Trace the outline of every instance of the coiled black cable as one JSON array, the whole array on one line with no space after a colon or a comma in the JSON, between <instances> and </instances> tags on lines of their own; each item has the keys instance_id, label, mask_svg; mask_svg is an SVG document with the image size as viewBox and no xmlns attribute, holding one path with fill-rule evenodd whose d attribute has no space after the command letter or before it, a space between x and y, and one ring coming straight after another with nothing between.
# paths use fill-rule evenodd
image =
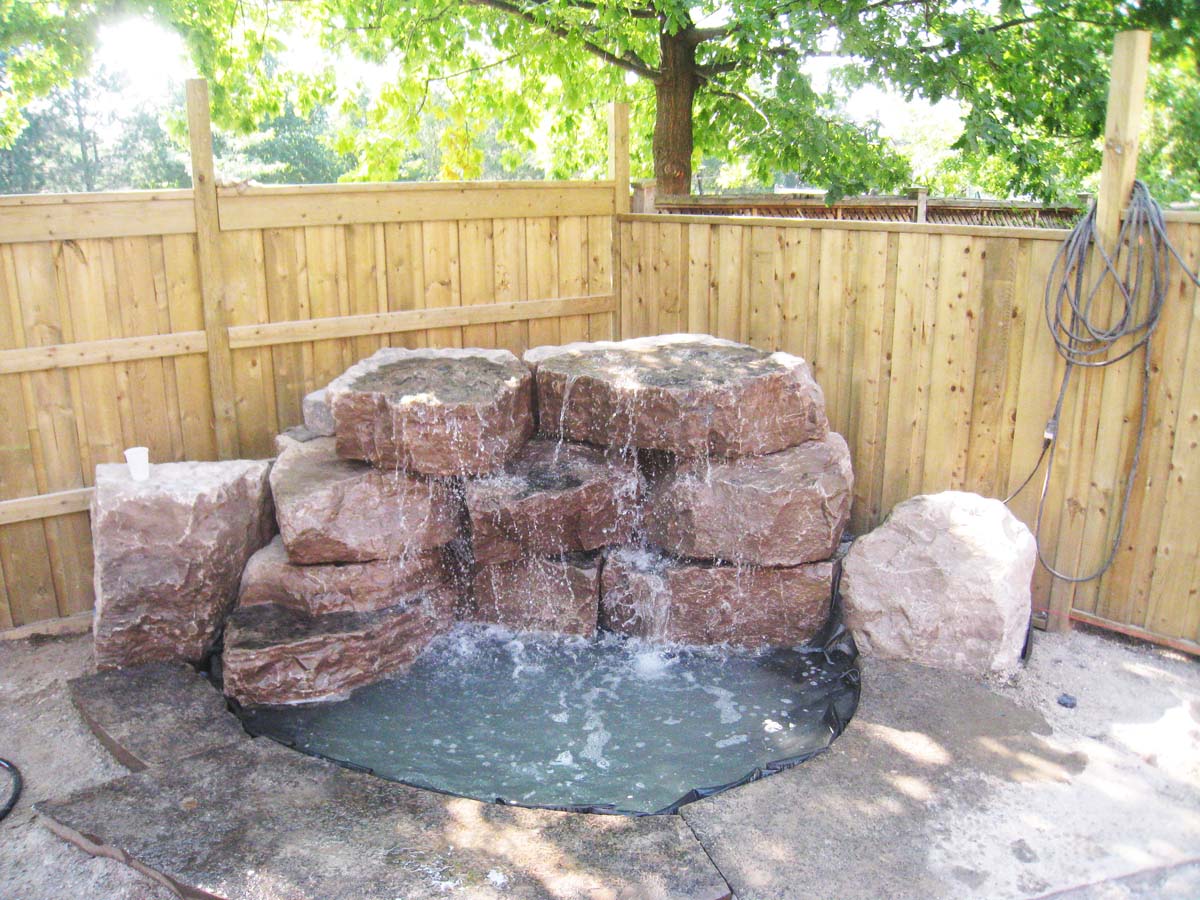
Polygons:
<instances>
[{"instance_id":1,"label":"coiled black cable","mask_svg":"<svg viewBox=\"0 0 1200 900\"><path fill-rule=\"evenodd\" d=\"M1066 362L1054 409L1044 431L1042 451L1030 474L1004 502L1009 502L1029 484L1043 461L1047 459L1035 524L1039 561L1055 578L1076 584L1100 578L1111 566L1118 551L1126 523L1128 504L1136 478L1143 448L1149 404L1150 343L1158 327L1169 284L1172 257L1193 283L1200 283L1168 238L1161 208L1141 181L1135 181L1114 254L1110 255L1097 237L1095 203L1075 227L1057 254L1048 277L1044 298L1046 322L1059 353ZM1042 553L1041 531L1057 445L1059 423L1074 368L1099 368L1112 365L1140 351L1142 355L1142 378L1139 420L1130 468L1124 486L1116 530L1110 548L1099 567L1087 575L1068 574L1053 567ZM1111 279L1116 307L1094 308ZM1094 262L1093 252L1099 256L1099 264ZM1103 314L1109 324L1097 320Z\"/></svg>"},{"instance_id":2,"label":"coiled black cable","mask_svg":"<svg viewBox=\"0 0 1200 900\"><path fill-rule=\"evenodd\" d=\"M11 781L10 796L0 808L0 821L7 817L18 801L21 794L23 782L19 769L12 763L6 759L0 758L0 767L9 772Z\"/></svg>"}]
</instances>

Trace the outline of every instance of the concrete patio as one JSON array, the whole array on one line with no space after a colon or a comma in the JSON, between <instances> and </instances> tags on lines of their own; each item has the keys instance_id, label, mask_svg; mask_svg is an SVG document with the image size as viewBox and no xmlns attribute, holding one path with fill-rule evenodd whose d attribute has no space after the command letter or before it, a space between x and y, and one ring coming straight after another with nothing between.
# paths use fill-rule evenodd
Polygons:
<instances>
[{"instance_id":1,"label":"concrete patio","mask_svg":"<svg viewBox=\"0 0 1200 900\"><path fill-rule=\"evenodd\" d=\"M234 735L234 743L168 766L142 746L125 762L149 767L133 776L93 734L69 700L66 681L91 669L91 646L87 635L0 642L0 753L23 768L27 793L0 829L0 895L23 900L155 900L174 896L167 886L111 859L90 856L52 834L32 805L40 801L58 821L88 822L86 844L135 857L166 880L208 879L234 898L337 897L376 859L390 865L378 894L359 884L357 897L698 897L733 896L742 900L817 897L1200 897L1200 662L1165 651L1077 631L1065 636L1039 634L1030 666L1009 683L988 684L915 666L865 661L861 711L828 753L790 771L686 807L681 818L632 820L513 810L390 785ZM381 797L378 809L392 829L409 820L436 834L442 856L434 859L419 832L384 848L375 829L358 827L365 813L313 815L313 821L345 820L325 837L296 821L316 780L338 796ZM254 802L219 797L208 759L214 754L237 754L265 772L293 771L256 819ZM269 831L287 843L272 879L250 870L254 842ZM1078 698L1074 710L1056 703L1064 691Z\"/></svg>"}]
</instances>

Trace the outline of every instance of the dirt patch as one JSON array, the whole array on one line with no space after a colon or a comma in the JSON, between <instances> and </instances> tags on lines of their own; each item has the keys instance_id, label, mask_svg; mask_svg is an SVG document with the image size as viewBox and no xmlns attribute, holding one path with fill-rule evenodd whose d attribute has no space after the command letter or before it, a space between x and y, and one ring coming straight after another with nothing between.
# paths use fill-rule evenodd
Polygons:
<instances>
[{"instance_id":1,"label":"dirt patch","mask_svg":"<svg viewBox=\"0 0 1200 900\"><path fill-rule=\"evenodd\" d=\"M35 801L113 779L127 773L94 738L71 705L66 686L68 679L92 669L91 635L74 635L0 643L0 755L20 766L25 782L25 792L13 813L0 826L0 896L23 900L64 900L69 897L91 900L169 900L176 896L115 861L92 858L54 836L37 819L31 808Z\"/></svg>"}]
</instances>

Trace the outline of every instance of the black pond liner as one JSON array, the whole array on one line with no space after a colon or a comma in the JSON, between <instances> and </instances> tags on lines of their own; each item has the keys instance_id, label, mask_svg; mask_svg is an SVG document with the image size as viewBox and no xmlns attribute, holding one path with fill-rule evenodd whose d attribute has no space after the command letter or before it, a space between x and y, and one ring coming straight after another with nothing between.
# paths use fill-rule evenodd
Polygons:
<instances>
[{"instance_id":1,"label":"black pond liner","mask_svg":"<svg viewBox=\"0 0 1200 900\"><path fill-rule=\"evenodd\" d=\"M418 776L400 777L393 773L397 769L413 768L404 764L404 741L388 734L394 743L365 738L355 747L356 738L334 735L330 724L356 703L391 702L386 692L404 684L405 674L356 691L348 700L317 704L265 707L233 707L250 735L269 738L306 754L355 770L396 782L446 795L469 798L506 805L585 813L640 816L676 813L684 805L791 768L825 751L841 733L857 708L860 692L860 674L857 663L857 649L851 636L840 623L840 604L835 601L832 616L823 632L808 646L752 654L681 648L654 648L642 642L628 641L609 635L592 642L574 641L513 634L492 628L468 633L466 640L478 655L482 646L484 655L459 661L464 678L481 678L487 662L505 654L510 661L515 646L517 658L514 678L524 665L523 652L529 645L553 655L556 640L577 656L587 657L590 652L626 655L624 661L634 660L635 665L650 654L650 658L666 665L678 665L682 679L693 682L685 690L695 688L716 697L721 722L735 723L725 715L734 715L732 695L724 687L698 685L688 669L688 660L699 660L702 665L726 665L728 660L734 660L742 673L750 673L750 677L763 679L772 702L783 705L780 710L768 709L769 713L789 722L787 728L799 727L796 752L754 765L738 777L720 783L689 788L669 803L628 803L633 794L612 802L598 802L590 796L588 802L540 802L535 796L499 796L476 785L467 790L454 790L455 782L501 783L512 774L484 759L486 754L475 754L478 763L466 762L471 771L464 776L463 767L467 753L452 757L460 738L468 751L496 746L486 739L472 745L471 723L460 724L462 730L449 734L441 732L436 740L429 733L419 746L410 747L414 756L423 755L426 772ZM503 735L498 731L490 736L513 739L513 732L528 734L531 727L552 728L541 719L532 723L527 720L530 715L549 714L549 708L526 710L520 718L505 719L499 710L515 691L496 678L483 684L485 691L495 691L491 697L478 697L478 721L485 722L498 717L505 728ZM595 723L603 719L593 720L584 748L578 748L578 740L571 742L574 752L585 759L584 765L573 765L573 752L568 750L553 761L540 757L542 773L550 772L553 766L573 766L579 786L574 796L588 796L589 773L603 777L597 766L607 769L606 759L591 745L598 726L606 741L612 736ZM716 754L707 753L713 748L695 735L685 751L699 758L701 748L706 762L693 768L721 765L716 761L728 749ZM581 714L579 695L558 693L558 717ZM353 713L364 726L379 725L379 720L391 717L366 705L369 715L365 718L362 709ZM749 737L743 733L714 744L718 749L736 744L749 746ZM395 755L399 746L401 759L368 765L362 760L381 755ZM768 717L763 724L788 737L783 725ZM764 709L755 704L740 709L752 719ZM680 723L667 708L665 717L657 720L670 726ZM435 650L428 668L442 672L434 665L454 656L439 657ZM411 721L426 717L421 713L409 709L410 718L395 716L400 721ZM608 715L619 715L622 706L618 703L605 708ZM641 736L651 740L653 735L647 733L617 735L624 739ZM535 656L528 668L536 672L542 658ZM791 695L782 699L778 696L782 685ZM642 754L648 759L654 756L655 746ZM574 734L579 740L585 737L576 724ZM447 766L442 772L430 772L440 764ZM450 696L445 704L451 707L457 698ZM665 749L669 757L676 751L668 745ZM430 653L413 665L415 670ZM618 681L613 689L627 687ZM362 741L375 747L363 749ZM554 722L566 722L567 718L555 718ZM426 696L423 700L430 704L433 698ZM757 698L749 697L743 700L748 703ZM686 761L681 768L692 769ZM653 786L645 792L653 795ZM429 711L430 705L418 709ZM692 690L693 699L700 695ZM430 743L440 745L432 750ZM647 787L639 781L637 787ZM630 808L639 805L650 808Z\"/></svg>"}]
</instances>

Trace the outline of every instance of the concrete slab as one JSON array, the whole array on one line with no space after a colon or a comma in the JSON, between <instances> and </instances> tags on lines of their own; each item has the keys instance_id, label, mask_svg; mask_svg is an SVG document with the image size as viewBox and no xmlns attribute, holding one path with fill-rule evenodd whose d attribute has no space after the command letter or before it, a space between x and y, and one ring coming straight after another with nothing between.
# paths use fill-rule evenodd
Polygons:
<instances>
[{"instance_id":1,"label":"concrete slab","mask_svg":"<svg viewBox=\"0 0 1200 900\"><path fill-rule=\"evenodd\" d=\"M729 896L728 887L679 817L629 818L526 810L449 797L388 782L301 755L263 738L207 752L173 767L149 770L79 792L63 800L39 803L35 808L54 832L89 852L123 861L187 897L278 900L422 900L449 894L479 898L624 898L631 900L720 900Z\"/></svg>"},{"instance_id":2,"label":"concrete slab","mask_svg":"<svg viewBox=\"0 0 1200 900\"><path fill-rule=\"evenodd\" d=\"M211 683L189 666L172 663L155 663L142 666L83 675L67 682L71 699L83 719L106 749L123 765L135 772L154 765L170 765L200 752L248 739L237 718L227 710L224 699Z\"/></svg>"},{"instance_id":3,"label":"concrete slab","mask_svg":"<svg viewBox=\"0 0 1200 900\"><path fill-rule=\"evenodd\" d=\"M1040 636L1050 652L1036 653L1033 666L1008 684L992 684L912 665L869 660L865 663L862 703L854 721L826 754L790 771L685 808L681 812L741 900L771 900L816 894L842 898L1030 897L1118 878L1148 867L1178 864L1192 858L1200 844L1200 781L1192 777L1200 761L1200 668L1184 660L1169 678L1152 652L1143 651L1146 672L1159 672L1160 679L1138 676L1136 650L1084 635ZM1158 723L1160 738L1170 733L1176 742L1155 765L1119 746L1137 722ZM1065 683L1095 709L1081 734L1070 726L1072 713L1054 703ZM1079 681L1062 679L1062 667L1083 671Z\"/></svg>"}]
</instances>

